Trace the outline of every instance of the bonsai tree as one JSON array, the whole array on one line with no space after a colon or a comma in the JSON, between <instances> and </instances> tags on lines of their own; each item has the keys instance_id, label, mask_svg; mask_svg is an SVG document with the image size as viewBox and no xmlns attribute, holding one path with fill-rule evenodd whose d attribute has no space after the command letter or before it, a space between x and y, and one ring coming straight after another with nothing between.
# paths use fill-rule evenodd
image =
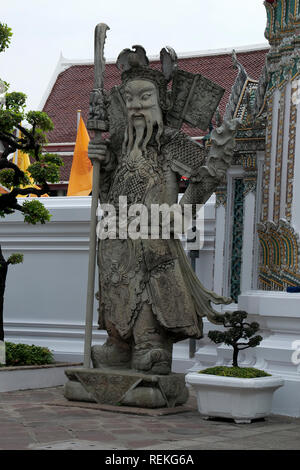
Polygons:
<instances>
[{"instance_id":1,"label":"bonsai tree","mask_svg":"<svg viewBox=\"0 0 300 470\"><path fill-rule=\"evenodd\" d=\"M50 189L48 183L54 183L59 181L61 160L57 155L47 153L42 154L43 144L47 142L46 133L53 129L53 123L46 113L37 111L25 111L26 101L26 94L19 92L10 92L8 83L0 79L0 141L3 151L0 150L0 184L7 188L7 192L0 195L0 218L19 210L24 216L24 222L34 224L39 223L43 224L51 218L48 211L38 199L25 201L22 205L18 201L17 196L24 196L34 195L38 197L48 193ZM8 266L22 262L23 258L21 254L13 254L6 260L3 255L0 243L0 340L4 340L3 327L3 311L4 295ZM31 163L25 174L12 160L10 156L18 150L27 153L31 159ZM6 24L0 23L0 54L8 47L12 34L11 30Z\"/></svg>"},{"instance_id":2,"label":"bonsai tree","mask_svg":"<svg viewBox=\"0 0 300 470\"><path fill-rule=\"evenodd\" d=\"M232 367L238 367L238 357L239 351L258 346L263 338L259 335L253 336L259 331L259 324L256 322L249 323L245 321L248 314L244 311L237 311L233 312L227 312L223 315L216 315L216 320L229 330L223 332L219 331L209 331L208 336L214 343L218 344L223 343L232 347L233 349L233 358Z\"/></svg>"}]
</instances>

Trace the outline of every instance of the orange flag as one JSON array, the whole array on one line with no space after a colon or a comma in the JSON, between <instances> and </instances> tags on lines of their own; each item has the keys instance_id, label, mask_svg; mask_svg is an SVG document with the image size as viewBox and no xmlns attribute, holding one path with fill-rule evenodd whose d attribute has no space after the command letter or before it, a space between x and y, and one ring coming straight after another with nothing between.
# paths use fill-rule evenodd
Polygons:
<instances>
[{"instance_id":1,"label":"orange flag","mask_svg":"<svg viewBox=\"0 0 300 470\"><path fill-rule=\"evenodd\" d=\"M80 118L76 140L72 165L69 181L67 196L86 196L90 194L92 189L92 177L93 169L92 164L88 157L88 150L89 136L87 130L83 121L81 117Z\"/></svg>"},{"instance_id":2,"label":"orange flag","mask_svg":"<svg viewBox=\"0 0 300 470\"><path fill-rule=\"evenodd\" d=\"M0 184L0 194L7 194L9 191L4 187Z\"/></svg>"}]
</instances>

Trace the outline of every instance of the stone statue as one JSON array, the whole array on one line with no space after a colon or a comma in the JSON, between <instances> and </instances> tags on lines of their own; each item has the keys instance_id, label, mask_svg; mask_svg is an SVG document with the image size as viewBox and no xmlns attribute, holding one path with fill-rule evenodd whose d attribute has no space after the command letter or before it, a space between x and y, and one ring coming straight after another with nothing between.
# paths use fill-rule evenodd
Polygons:
<instances>
[{"instance_id":1,"label":"stone statue","mask_svg":"<svg viewBox=\"0 0 300 470\"><path fill-rule=\"evenodd\" d=\"M89 143L89 158L101 160L100 187L100 202L114 205L118 222L120 217L119 197L126 197L128 206L127 225L131 222L130 207L134 204L141 204L150 210L152 204L167 204L171 206L177 203L181 176L188 177L189 184L179 204L204 204L226 176L233 152L236 121L225 122L211 133L211 145L209 151L185 135L180 129L183 122L207 129L223 93L222 89L203 77L178 70L175 52L170 47L161 51L162 71L151 69L144 49L140 46L134 46L134 50L126 49L118 56L117 65L122 72L122 86L113 88L108 99L108 114L110 125L110 140L103 143ZM211 322L215 322L215 311L211 304L229 303L230 299L224 298L204 288L193 271L180 242L173 231L167 240L161 236L157 239L147 238L132 239L118 236L114 239L107 238L99 241L98 252L99 280L99 329L107 330L108 338L104 346L92 346L92 361L95 368L109 367L133 370L148 374L168 375L171 369L173 343L189 338L202 338L202 319L205 315ZM168 90L168 83L172 78L172 90Z\"/></svg>"}]
</instances>

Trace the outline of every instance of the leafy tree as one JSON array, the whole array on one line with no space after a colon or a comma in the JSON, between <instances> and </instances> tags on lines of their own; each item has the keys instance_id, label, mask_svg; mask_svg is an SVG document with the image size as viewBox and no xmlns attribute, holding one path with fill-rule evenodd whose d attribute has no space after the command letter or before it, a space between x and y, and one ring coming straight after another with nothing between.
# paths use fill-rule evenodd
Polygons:
<instances>
[{"instance_id":1,"label":"leafy tree","mask_svg":"<svg viewBox=\"0 0 300 470\"><path fill-rule=\"evenodd\" d=\"M251 347L255 347L259 345L263 338L260 335L252 336L259 331L259 325L257 322L247 323L245 320L248 315L246 311L237 311L233 312L227 312L223 315L216 315L216 319L218 323L223 324L224 327L229 329L223 332L219 331L209 331L208 336L214 343L218 344L223 343L233 347L233 361L232 363L233 367L238 367L238 355L240 350L244 350Z\"/></svg>"},{"instance_id":2,"label":"leafy tree","mask_svg":"<svg viewBox=\"0 0 300 470\"><path fill-rule=\"evenodd\" d=\"M4 23L0 23L0 52L3 52L8 46L10 42L12 34L12 30Z\"/></svg>"},{"instance_id":3,"label":"leafy tree","mask_svg":"<svg viewBox=\"0 0 300 470\"><path fill-rule=\"evenodd\" d=\"M0 144L2 141L3 152L0 151L0 183L8 189L7 193L0 195L0 218L19 210L24 216L24 222L32 224L41 223L43 224L50 219L50 214L41 202L37 199L25 201L22 205L18 202L17 195L26 196L33 194L38 197L51 191L47 183L54 183L59 181L61 164L63 164L60 158L52 154L42 154L42 147L47 141L46 133L53 129L53 123L46 113L38 111L26 111L26 94L19 92L9 92L9 85L0 79L0 94L2 98L0 102ZM3 327L3 303L8 265L23 262L22 255L14 254L5 260L0 245L0 340L4 340ZM27 175L16 166L9 157L17 150L27 153L31 158L31 164L27 170ZM0 23L0 52L4 51L9 45L12 34L11 30L6 24ZM26 127L23 122L27 123Z\"/></svg>"}]
</instances>

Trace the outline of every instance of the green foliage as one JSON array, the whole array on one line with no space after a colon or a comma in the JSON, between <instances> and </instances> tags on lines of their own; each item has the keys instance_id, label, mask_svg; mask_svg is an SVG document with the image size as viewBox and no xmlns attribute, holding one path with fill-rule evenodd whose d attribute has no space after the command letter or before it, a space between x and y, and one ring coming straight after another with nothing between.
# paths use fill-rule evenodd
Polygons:
<instances>
[{"instance_id":1,"label":"green foliage","mask_svg":"<svg viewBox=\"0 0 300 470\"><path fill-rule=\"evenodd\" d=\"M37 111L29 111L26 115L26 119L28 123L40 129L45 132L47 132L51 130L53 130L54 126L52 121L49 117L45 112Z\"/></svg>"},{"instance_id":2,"label":"green foliage","mask_svg":"<svg viewBox=\"0 0 300 470\"><path fill-rule=\"evenodd\" d=\"M259 325L257 322L253 322L250 324L243 322L247 317L247 312L241 311L234 312L227 312L223 315L218 315L220 321L221 318L224 326L230 330L224 332L218 331L211 331L208 333L208 337L217 344L222 343L231 346L241 339L248 339L256 333L259 329ZM259 342L255 346L263 339L258 335ZM258 341L256 339L255 343Z\"/></svg>"},{"instance_id":3,"label":"green foliage","mask_svg":"<svg viewBox=\"0 0 300 470\"><path fill-rule=\"evenodd\" d=\"M4 169L0 170L0 184L1 184L6 187L9 188L12 186L15 172L14 171L13 169L9 168L8 169Z\"/></svg>"},{"instance_id":4,"label":"green foliage","mask_svg":"<svg viewBox=\"0 0 300 470\"><path fill-rule=\"evenodd\" d=\"M19 92L9 92L11 93L6 93L5 98L5 103L6 109L17 113L22 112L24 112L27 97L25 93Z\"/></svg>"},{"instance_id":5,"label":"green foliage","mask_svg":"<svg viewBox=\"0 0 300 470\"><path fill-rule=\"evenodd\" d=\"M22 121L25 121L33 127L28 127L27 130L34 138L36 143L44 143L47 141L45 133L53 129L54 127L53 123L49 116L45 112L37 111L30 111L25 114L26 98L27 98L25 94L20 92L13 92L5 94L5 106L0 108L0 130L7 133L12 132L14 128L21 124ZM26 136L22 135L22 139L26 141Z\"/></svg>"},{"instance_id":6,"label":"green foliage","mask_svg":"<svg viewBox=\"0 0 300 470\"><path fill-rule=\"evenodd\" d=\"M5 95L5 104L0 107L0 129L1 133L6 133L13 132L14 128L22 122L25 118L25 106L27 97L24 93L20 92L7 92ZM8 83L0 81L3 88L8 89Z\"/></svg>"},{"instance_id":7,"label":"green foliage","mask_svg":"<svg viewBox=\"0 0 300 470\"><path fill-rule=\"evenodd\" d=\"M264 371L258 369L245 367L246 368L238 367L217 366L200 371L198 373L213 375L229 377L246 378L253 378L271 376Z\"/></svg>"},{"instance_id":8,"label":"green foliage","mask_svg":"<svg viewBox=\"0 0 300 470\"><path fill-rule=\"evenodd\" d=\"M10 168L5 168L1 170L0 171L0 184L1 184L7 188L11 188L14 183L14 179L15 173L14 169ZM18 185L14 185L16 187L18 187L22 185L26 185L30 184L30 180L28 176L24 173L19 179L19 183Z\"/></svg>"},{"instance_id":9,"label":"green foliage","mask_svg":"<svg viewBox=\"0 0 300 470\"><path fill-rule=\"evenodd\" d=\"M39 161L32 164L28 167L28 171L34 180L37 184L41 184L46 181L52 183L59 181L60 175L60 168L63 164L62 160L54 154L44 154L46 155L41 155Z\"/></svg>"},{"instance_id":10,"label":"green foliage","mask_svg":"<svg viewBox=\"0 0 300 470\"><path fill-rule=\"evenodd\" d=\"M259 330L259 324L256 322L249 323L245 322L248 314L244 311L237 311L233 312L227 312L223 315L216 315L215 319L218 323L222 323L224 327L229 329L226 331L209 331L208 336L214 343L218 344L222 343L233 347L233 366L238 366L237 360L239 351L242 350L259 345L263 338L260 335L254 336Z\"/></svg>"},{"instance_id":11,"label":"green foliage","mask_svg":"<svg viewBox=\"0 0 300 470\"><path fill-rule=\"evenodd\" d=\"M20 111L21 112L18 112L2 108L0 108L0 132L3 133L8 133L13 132L14 128L18 126L24 118L24 113Z\"/></svg>"},{"instance_id":12,"label":"green foliage","mask_svg":"<svg viewBox=\"0 0 300 470\"><path fill-rule=\"evenodd\" d=\"M50 364L54 362L53 355L51 351L47 348L33 345L17 344L7 342L5 343L6 353L6 362L5 366L18 366L39 365Z\"/></svg>"},{"instance_id":13,"label":"green foliage","mask_svg":"<svg viewBox=\"0 0 300 470\"><path fill-rule=\"evenodd\" d=\"M0 53L4 51L9 45L11 40L12 35L12 31L10 27L6 26L8 25L4 23L0 23Z\"/></svg>"},{"instance_id":14,"label":"green foliage","mask_svg":"<svg viewBox=\"0 0 300 470\"><path fill-rule=\"evenodd\" d=\"M11 254L7 260L7 263L13 265L23 263L24 257L24 255L19 253L13 253L12 256Z\"/></svg>"},{"instance_id":15,"label":"green foliage","mask_svg":"<svg viewBox=\"0 0 300 470\"><path fill-rule=\"evenodd\" d=\"M39 221L42 225L43 224L51 219L51 215L49 212L40 201L35 199L36 200L29 201L25 201L23 204L22 209L24 216L24 222L31 224L37 224Z\"/></svg>"}]
</instances>

